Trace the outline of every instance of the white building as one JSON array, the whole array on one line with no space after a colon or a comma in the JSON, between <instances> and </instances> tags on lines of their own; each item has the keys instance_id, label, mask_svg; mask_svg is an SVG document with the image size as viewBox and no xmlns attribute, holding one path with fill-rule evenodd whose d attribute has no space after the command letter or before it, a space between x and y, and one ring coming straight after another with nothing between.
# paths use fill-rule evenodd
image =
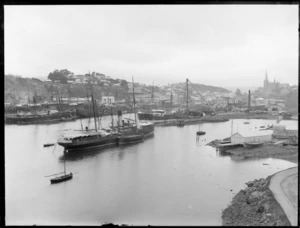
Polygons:
<instances>
[{"instance_id":1,"label":"white building","mask_svg":"<svg viewBox=\"0 0 300 228\"><path fill-rule=\"evenodd\" d=\"M291 127L287 128L286 127L285 125L281 125L277 124L279 125L274 125L273 128L273 137L276 138L287 138L295 136L299 137L298 136L298 127L296 126L292 128Z\"/></svg>"},{"instance_id":2,"label":"white building","mask_svg":"<svg viewBox=\"0 0 300 228\"><path fill-rule=\"evenodd\" d=\"M272 141L272 131L270 130L263 130L265 131L260 131L244 132L242 133L238 132L232 135L231 138L231 143L234 144L240 144L252 142L260 142L258 143L264 142L268 142Z\"/></svg>"},{"instance_id":3,"label":"white building","mask_svg":"<svg viewBox=\"0 0 300 228\"><path fill-rule=\"evenodd\" d=\"M115 102L114 97L115 96L103 96L102 99L102 104L113 104Z\"/></svg>"}]
</instances>

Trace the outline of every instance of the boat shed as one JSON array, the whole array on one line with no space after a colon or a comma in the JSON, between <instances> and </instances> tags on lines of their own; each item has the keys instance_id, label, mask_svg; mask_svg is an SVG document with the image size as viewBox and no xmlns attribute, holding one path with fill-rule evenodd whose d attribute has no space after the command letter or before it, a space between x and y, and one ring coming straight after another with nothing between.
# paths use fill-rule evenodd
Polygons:
<instances>
[{"instance_id":1,"label":"boat shed","mask_svg":"<svg viewBox=\"0 0 300 228\"><path fill-rule=\"evenodd\" d=\"M242 132L238 132L232 135L231 138L231 143L236 144L240 144L252 142L257 142L261 143L264 142L268 142L272 141L272 135L273 131L271 130L268 130L264 131L260 131Z\"/></svg>"}]
</instances>

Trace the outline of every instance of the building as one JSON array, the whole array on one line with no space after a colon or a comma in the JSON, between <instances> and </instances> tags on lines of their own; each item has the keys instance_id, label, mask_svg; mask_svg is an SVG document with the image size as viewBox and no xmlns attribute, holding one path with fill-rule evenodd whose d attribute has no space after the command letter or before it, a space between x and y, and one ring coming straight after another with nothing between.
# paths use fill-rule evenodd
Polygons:
<instances>
[{"instance_id":1,"label":"building","mask_svg":"<svg viewBox=\"0 0 300 228\"><path fill-rule=\"evenodd\" d=\"M277 113L282 112L285 110L283 106L281 105L270 105L268 108L268 112L273 113L279 114Z\"/></svg>"},{"instance_id":2,"label":"building","mask_svg":"<svg viewBox=\"0 0 300 228\"><path fill-rule=\"evenodd\" d=\"M287 129L285 125L280 125L278 124L273 126L273 137L276 138L280 139L281 138L289 138L295 136L299 137L298 136L298 129L296 125L294 128L289 127L289 129L288 127Z\"/></svg>"},{"instance_id":3,"label":"building","mask_svg":"<svg viewBox=\"0 0 300 228\"><path fill-rule=\"evenodd\" d=\"M276 82L275 77L273 82L270 82L268 79L268 75L266 70L265 80L264 81L263 92L266 93L275 93L279 91L277 90L284 88L284 89L288 89L289 88L289 84L287 83L282 83Z\"/></svg>"},{"instance_id":4,"label":"building","mask_svg":"<svg viewBox=\"0 0 300 228\"><path fill-rule=\"evenodd\" d=\"M240 144L252 142L260 142L258 143L268 142L272 141L272 131L270 130L266 130L264 131L260 131L246 132L242 132L244 133L238 132L236 133L231 136L231 143L234 144Z\"/></svg>"},{"instance_id":5,"label":"building","mask_svg":"<svg viewBox=\"0 0 300 228\"><path fill-rule=\"evenodd\" d=\"M103 96L102 99L102 104L107 104L111 105L111 104L115 103L115 99L114 96Z\"/></svg>"}]
</instances>

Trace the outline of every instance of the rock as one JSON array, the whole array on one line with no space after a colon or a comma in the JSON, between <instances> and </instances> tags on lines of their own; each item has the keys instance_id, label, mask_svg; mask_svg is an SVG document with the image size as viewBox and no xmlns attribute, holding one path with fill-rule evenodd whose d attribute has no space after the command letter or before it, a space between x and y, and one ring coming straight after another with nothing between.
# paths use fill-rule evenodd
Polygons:
<instances>
[{"instance_id":1,"label":"rock","mask_svg":"<svg viewBox=\"0 0 300 228\"><path fill-rule=\"evenodd\" d=\"M265 208L262 206L260 206L257 210L257 212L262 213L264 212Z\"/></svg>"},{"instance_id":2,"label":"rock","mask_svg":"<svg viewBox=\"0 0 300 228\"><path fill-rule=\"evenodd\" d=\"M260 200L264 193L263 192L255 191L251 193L248 199L249 203L251 204Z\"/></svg>"},{"instance_id":3,"label":"rock","mask_svg":"<svg viewBox=\"0 0 300 228\"><path fill-rule=\"evenodd\" d=\"M245 184L249 187L252 187L254 185L253 181L250 181Z\"/></svg>"}]
</instances>

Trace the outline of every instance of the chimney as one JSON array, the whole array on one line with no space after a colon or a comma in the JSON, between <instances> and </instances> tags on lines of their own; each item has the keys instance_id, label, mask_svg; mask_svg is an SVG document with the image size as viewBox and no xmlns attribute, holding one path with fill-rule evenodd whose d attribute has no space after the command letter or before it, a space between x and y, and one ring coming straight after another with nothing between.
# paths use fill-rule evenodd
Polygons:
<instances>
[{"instance_id":1,"label":"chimney","mask_svg":"<svg viewBox=\"0 0 300 228\"><path fill-rule=\"evenodd\" d=\"M248 110L250 111L251 95L251 93L249 89L248 102Z\"/></svg>"},{"instance_id":2,"label":"chimney","mask_svg":"<svg viewBox=\"0 0 300 228\"><path fill-rule=\"evenodd\" d=\"M122 111L119 110L117 113L118 117L118 120L119 126L123 126L122 119Z\"/></svg>"}]
</instances>

